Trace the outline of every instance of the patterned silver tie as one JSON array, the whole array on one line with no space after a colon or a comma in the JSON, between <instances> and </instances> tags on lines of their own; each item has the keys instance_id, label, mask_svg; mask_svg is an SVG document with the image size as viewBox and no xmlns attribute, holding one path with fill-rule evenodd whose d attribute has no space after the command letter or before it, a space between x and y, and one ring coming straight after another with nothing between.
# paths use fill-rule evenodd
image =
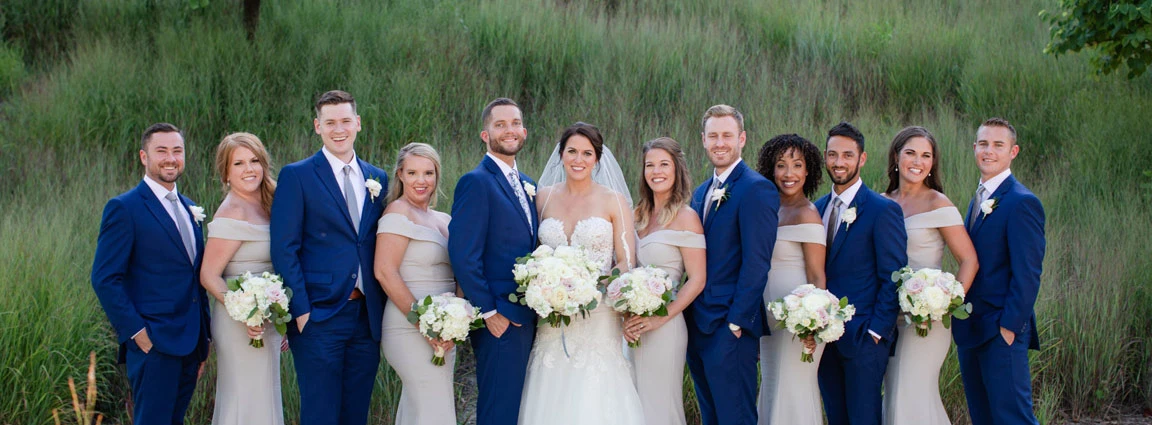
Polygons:
<instances>
[{"instance_id":1,"label":"patterned silver tie","mask_svg":"<svg viewBox=\"0 0 1152 425\"><path fill-rule=\"evenodd\" d=\"M195 261L195 249L191 230L189 224L179 212L183 206L178 201L178 196L173 192L169 192L165 197L172 205L176 219L177 228L187 253L189 257L190 261Z\"/></svg>"},{"instance_id":2,"label":"patterned silver tie","mask_svg":"<svg viewBox=\"0 0 1152 425\"><path fill-rule=\"evenodd\" d=\"M968 214L969 223L968 224L969 229L971 229L980 217L978 215L981 211L980 204L984 201L984 197L987 192L983 184L979 185L971 204Z\"/></svg>"},{"instance_id":3,"label":"patterned silver tie","mask_svg":"<svg viewBox=\"0 0 1152 425\"><path fill-rule=\"evenodd\" d=\"M532 223L530 211L526 196L524 192L523 185L515 171L510 171L507 175L508 181L514 190L525 215L530 225Z\"/></svg>"},{"instance_id":4,"label":"patterned silver tie","mask_svg":"<svg viewBox=\"0 0 1152 425\"><path fill-rule=\"evenodd\" d=\"M827 234L826 247L830 249L832 246L839 225L840 211L844 201L837 197L834 200L828 223Z\"/></svg>"},{"instance_id":5,"label":"patterned silver tie","mask_svg":"<svg viewBox=\"0 0 1152 425\"><path fill-rule=\"evenodd\" d=\"M343 183L344 189L344 194L346 205L353 223L355 229L358 233L359 229L360 212L357 206L357 202L355 193L350 176L351 174L351 166L347 164L343 167L344 179Z\"/></svg>"},{"instance_id":6,"label":"patterned silver tie","mask_svg":"<svg viewBox=\"0 0 1152 425\"><path fill-rule=\"evenodd\" d=\"M707 192L704 204L703 219L702 221L706 221L709 214L712 209L713 199L713 193L719 185L719 179L714 177L712 184Z\"/></svg>"}]
</instances>

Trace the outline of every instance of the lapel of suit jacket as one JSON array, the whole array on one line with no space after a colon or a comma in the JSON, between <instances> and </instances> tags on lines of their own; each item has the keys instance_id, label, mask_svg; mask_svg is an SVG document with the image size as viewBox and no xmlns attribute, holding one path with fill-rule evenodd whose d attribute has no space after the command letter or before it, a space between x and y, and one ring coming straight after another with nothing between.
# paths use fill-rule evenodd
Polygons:
<instances>
[{"instance_id":1,"label":"lapel of suit jacket","mask_svg":"<svg viewBox=\"0 0 1152 425\"><path fill-rule=\"evenodd\" d=\"M374 199L386 194L382 193L376 197L372 197L366 186L362 203L359 228L360 232L359 236L363 236L365 231L371 227L372 220L380 218L375 213L376 204ZM374 173L371 166L357 156L358 163L366 181L372 179L379 179L379 176ZM381 192L386 192L387 188L383 187Z\"/></svg>"},{"instance_id":2,"label":"lapel of suit jacket","mask_svg":"<svg viewBox=\"0 0 1152 425\"><path fill-rule=\"evenodd\" d=\"M708 212L707 223L705 223L705 230L709 229L714 217L724 205L732 201L732 192L739 179L747 168L747 165L742 161L737 164L728 177L717 189L721 188L725 188L725 198L715 203L711 201L709 194L705 193L706 203L712 210ZM708 184L711 185L712 181L711 179ZM713 179L717 178L714 175Z\"/></svg>"},{"instance_id":3,"label":"lapel of suit jacket","mask_svg":"<svg viewBox=\"0 0 1152 425\"><path fill-rule=\"evenodd\" d=\"M841 213L841 221L840 225L837 229L828 261L832 261L841 250L845 244L848 236L848 232L851 227L847 222L842 219L843 215ZM862 184L860 188L857 192L852 201L845 210L855 208L858 220L864 205L867 201L871 194L870 190L867 186Z\"/></svg>"},{"instance_id":4,"label":"lapel of suit jacket","mask_svg":"<svg viewBox=\"0 0 1152 425\"><path fill-rule=\"evenodd\" d=\"M178 247L184 258L189 257L182 241L175 223L172 217L148 185L143 180L137 188L138 193L142 198L147 208L152 214L171 239L172 243ZM188 216L191 217L190 211Z\"/></svg>"},{"instance_id":5,"label":"lapel of suit jacket","mask_svg":"<svg viewBox=\"0 0 1152 425\"><path fill-rule=\"evenodd\" d=\"M203 231L201 226L201 222L197 221L191 211L190 206L192 205L192 201L188 198L182 195L179 195L186 212L191 220L193 235L195 239L194 243L197 249L196 256L196 260L201 259L204 251Z\"/></svg>"},{"instance_id":6,"label":"lapel of suit jacket","mask_svg":"<svg viewBox=\"0 0 1152 425\"><path fill-rule=\"evenodd\" d=\"M521 221L529 230L529 235L533 234L532 227L528 221L528 217L523 212L523 210L507 176L503 174L500 168L491 158L486 155L482 161L482 163L488 171L494 175L498 180L497 184L502 190L507 200L512 203L519 214L517 214ZM532 205L529 205L529 209L532 210Z\"/></svg>"},{"instance_id":7,"label":"lapel of suit jacket","mask_svg":"<svg viewBox=\"0 0 1152 425\"><path fill-rule=\"evenodd\" d=\"M347 208L347 203L335 179L335 175L331 165L322 152L317 152L313 158L313 164L318 178L322 184L333 198L334 205L338 210L342 212L347 224L352 227L353 223L349 212Z\"/></svg>"},{"instance_id":8,"label":"lapel of suit jacket","mask_svg":"<svg viewBox=\"0 0 1152 425\"><path fill-rule=\"evenodd\" d=\"M989 197L988 199L994 199L997 204L1009 192L1011 188L1016 182L1013 176L1009 175ZM973 222L971 234L976 234L986 220L986 215L977 205L978 211L977 217Z\"/></svg>"},{"instance_id":9,"label":"lapel of suit jacket","mask_svg":"<svg viewBox=\"0 0 1152 425\"><path fill-rule=\"evenodd\" d=\"M706 233L710 229L712 220L715 215L715 209L708 211L708 210L713 208L713 203L711 202L709 190L705 189L703 196L701 214L704 215L704 225ZM706 187L710 188L713 182L716 178L715 175L706 182Z\"/></svg>"}]
</instances>

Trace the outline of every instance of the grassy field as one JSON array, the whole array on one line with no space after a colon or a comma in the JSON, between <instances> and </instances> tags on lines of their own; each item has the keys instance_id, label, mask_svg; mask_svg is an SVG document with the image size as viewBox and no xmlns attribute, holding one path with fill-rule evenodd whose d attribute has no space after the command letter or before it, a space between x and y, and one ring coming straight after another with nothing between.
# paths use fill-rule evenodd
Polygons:
<instances>
[{"instance_id":1,"label":"grassy field","mask_svg":"<svg viewBox=\"0 0 1152 425\"><path fill-rule=\"evenodd\" d=\"M1047 212L1048 250L1037 311L1044 349L1032 356L1036 409L1044 424L1107 416L1152 403L1152 265L1146 246L1152 231L1145 209L1152 197L1152 138L1147 129L1152 110L1152 78L1093 77L1084 56L1047 57L1041 53L1049 35L1038 10L1055 7L1055 1L808 1L756 0L719 2L671 1L431 1L265 2L256 40L246 41L238 3L219 1L192 11L184 0L12 0L5 2L0 27L5 37L0 49L0 305L0 424L48 424L52 409L68 406L67 377L82 377L90 350L99 353L100 409L118 422L125 420L126 379L114 363L113 335L91 290L88 278L102 204L140 179L137 136L150 122L170 121L185 129L190 157L179 189L212 211L223 195L210 166L214 145L230 131L250 131L263 138L279 165L305 158L321 145L311 130L311 101L319 92L340 87L356 95L364 125L357 148L358 155L390 170L397 148L414 140L433 144L445 157L443 210L449 210L454 181L480 160L478 111L491 97L510 96L523 105L529 136L520 167L538 175L560 129L577 120L599 125L633 183L639 178L639 146L648 139L667 135L683 142L697 182L710 172L699 139L698 117L709 105L726 102L745 111L749 141L744 153L748 161L773 134L795 132L819 142L828 128L845 119L857 124L869 139L865 183L884 188L885 148L904 125L925 125L938 136L947 195L965 206L978 178L970 150L976 126L987 116L1002 116L1017 124L1022 150L1013 171L1042 198ZM373 403L373 423L390 423L398 397L399 379L383 364ZM950 357L941 375L941 390L954 422L967 423L956 362ZM202 382L187 422L210 422L212 376ZM283 368L286 415L295 423L297 399L289 354Z\"/></svg>"}]
</instances>

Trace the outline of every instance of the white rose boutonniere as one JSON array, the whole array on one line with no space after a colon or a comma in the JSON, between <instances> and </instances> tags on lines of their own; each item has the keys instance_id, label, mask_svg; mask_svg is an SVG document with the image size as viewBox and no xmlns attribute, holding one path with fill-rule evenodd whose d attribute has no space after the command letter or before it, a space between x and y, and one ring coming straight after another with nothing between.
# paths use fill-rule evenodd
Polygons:
<instances>
[{"instance_id":1,"label":"white rose boutonniere","mask_svg":"<svg viewBox=\"0 0 1152 425\"><path fill-rule=\"evenodd\" d=\"M524 183L524 188L525 192L529 197L534 198L536 195L536 187L530 183Z\"/></svg>"},{"instance_id":2,"label":"white rose boutonniere","mask_svg":"<svg viewBox=\"0 0 1152 425\"><path fill-rule=\"evenodd\" d=\"M717 188L712 192L712 196L710 202L715 202L715 210L719 210L718 209L723 201L727 200L730 194L727 190L726 186L722 186Z\"/></svg>"},{"instance_id":3,"label":"white rose boutonniere","mask_svg":"<svg viewBox=\"0 0 1152 425\"><path fill-rule=\"evenodd\" d=\"M197 206L189 206L189 209L195 222L200 223L206 218L206 215L203 207Z\"/></svg>"},{"instance_id":4,"label":"white rose boutonniere","mask_svg":"<svg viewBox=\"0 0 1152 425\"><path fill-rule=\"evenodd\" d=\"M998 208L998 198L991 198L986 200L980 204L980 208L984 216L990 215L997 206Z\"/></svg>"},{"instance_id":5,"label":"white rose boutonniere","mask_svg":"<svg viewBox=\"0 0 1152 425\"><path fill-rule=\"evenodd\" d=\"M852 223L856 220L857 216L856 207L851 207L844 211L841 216L842 221L846 224L846 231Z\"/></svg>"},{"instance_id":6,"label":"white rose boutonniere","mask_svg":"<svg viewBox=\"0 0 1152 425\"><path fill-rule=\"evenodd\" d=\"M365 185L370 195L370 200L374 201L376 197L378 197L382 188L382 184L375 178L365 180Z\"/></svg>"}]
</instances>

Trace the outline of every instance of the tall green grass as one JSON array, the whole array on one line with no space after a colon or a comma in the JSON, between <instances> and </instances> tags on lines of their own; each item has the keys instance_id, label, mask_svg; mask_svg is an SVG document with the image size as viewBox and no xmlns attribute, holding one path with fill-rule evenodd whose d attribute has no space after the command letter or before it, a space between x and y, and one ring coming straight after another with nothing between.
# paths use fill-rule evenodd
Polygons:
<instances>
[{"instance_id":1,"label":"tall green grass","mask_svg":"<svg viewBox=\"0 0 1152 425\"><path fill-rule=\"evenodd\" d=\"M1152 237L1145 214L1152 157L1146 121L1152 110L1152 76L1134 80L1092 77L1085 58L1067 55L1058 61L1041 53L1049 34L1036 12L1056 5L1047 0L1016 3L952 1L927 3L892 0L807 2L782 0L589 2L583 1L265 2L256 41L246 41L238 6L222 1L192 12L164 1L106 0L63 4L47 21L23 20L24 31L46 41L6 40L28 65L4 65L0 76L20 82L0 103L0 301L0 389L0 423L47 423L52 409L66 405L66 377L81 375L90 349L99 352L102 412L123 421L127 384L114 362L113 336L91 291L88 276L102 203L139 180L138 135L150 122L170 121L185 129L189 155L181 190L212 211L223 195L210 168L215 143L232 131L251 131L265 140L278 166L306 157L320 146L311 129L311 101L319 92L340 87L356 95L364 125L357 147L359 156L390 169L397 148L413 140L431 143L442 152L447 212L455 180L476 165L484 149L478 140L480 108L491 98L508 95L523 104L529 136L519 167L538 175L560 129L578 120L600 125L631 183L639 180L639 145L649 139L667 135L682 141L697 183L710 172L699 139L698 117L710 104L729 103L746 112L746 161L774 134L796 132L820 143L826 130L843 119L857 124L868 137L864 182L882 189L888 140L904 125L925 125L939 137L946 192L956 205L965 206L978 178L970 151L976 125L987 116L1003 116L1017 124L1023 149L1012 170L1043 199L1047 214L1048 252L1037 314L1044 350L1033 354L1034 394L1044 424L1108 414L1136 405L1152 406L1152 321L1152 265L1143 242ZM390 423L398 397L399 379L382 363L372 407L373 422ZM964 398L954 357L948 358L941 373L941 390L953 420L966 424ZM208 373L189 412L189 423L208 423L214 384ZM298 404L290 352L282 367L287 420L295 423ZM6 16L37 16L39 4L23 1L5 10ZM466 366L458 383L462 398L472 397Z\"/></svg>"}]
</instances>

